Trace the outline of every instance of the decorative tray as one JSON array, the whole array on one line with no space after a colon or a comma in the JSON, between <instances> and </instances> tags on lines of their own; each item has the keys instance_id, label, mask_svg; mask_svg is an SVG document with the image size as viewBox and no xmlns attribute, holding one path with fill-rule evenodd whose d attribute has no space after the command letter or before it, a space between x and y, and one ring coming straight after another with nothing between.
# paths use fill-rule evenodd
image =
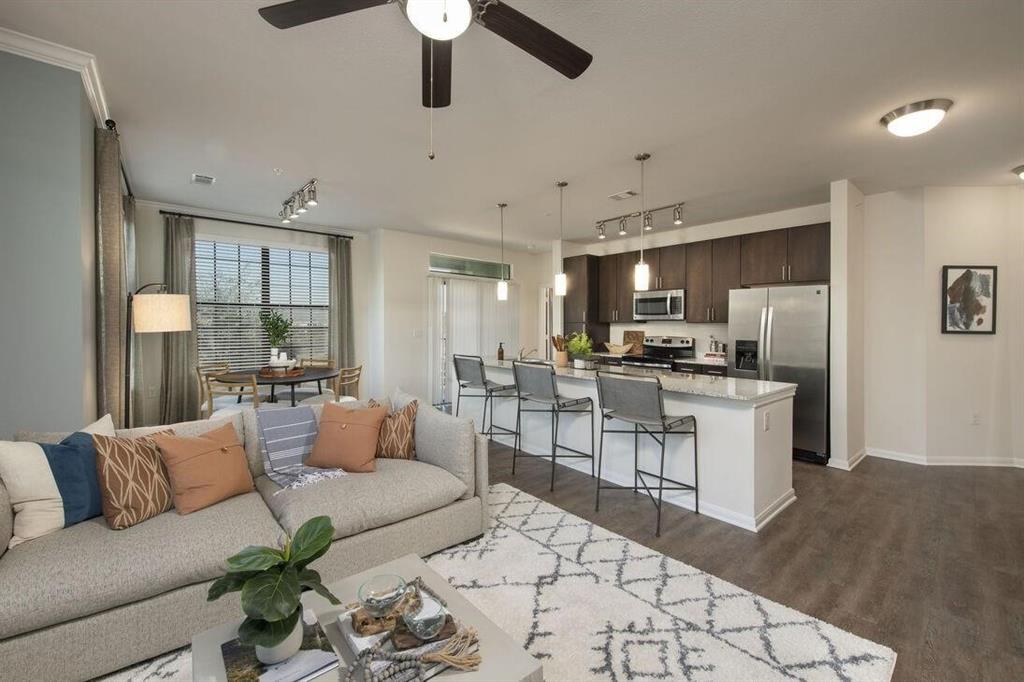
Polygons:
<instances>
[{"instance_id":1,"label":"decorative tray","mask_svg":"<svg viewBox=\"0 0 1024 682\"><path fill-rule=\"evenodd\" d=\"M282 377L289 378L301 376L306 372L303 368L296 368L288 369L282 368L264 367L259 370L259 376L267 378L278 378Z\"/></svg>"}]
</instances>

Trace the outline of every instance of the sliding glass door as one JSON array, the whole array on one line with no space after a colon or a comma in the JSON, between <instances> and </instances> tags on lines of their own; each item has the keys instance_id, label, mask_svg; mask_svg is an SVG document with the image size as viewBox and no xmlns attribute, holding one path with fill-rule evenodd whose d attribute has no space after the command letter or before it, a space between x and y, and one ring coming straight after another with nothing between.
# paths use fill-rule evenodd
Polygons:
<instances>
[{"instance_id":1,"label":"sliding glass door","mask_svg":"<svg viewBox=\"0 0 1024 682\"><path fill-rule=\"evenodd\" d=\"M514 358L518 352L519 336L519 292L517 284L510 283L508 301L497 301L495 280L428 276L430 316L429 332L430 358L430 400L440 406L450 405L454 395L455 378L451 355L462 354L495 357L499 343L504 345L507 358Z\"/></svg>"}]
</instances>

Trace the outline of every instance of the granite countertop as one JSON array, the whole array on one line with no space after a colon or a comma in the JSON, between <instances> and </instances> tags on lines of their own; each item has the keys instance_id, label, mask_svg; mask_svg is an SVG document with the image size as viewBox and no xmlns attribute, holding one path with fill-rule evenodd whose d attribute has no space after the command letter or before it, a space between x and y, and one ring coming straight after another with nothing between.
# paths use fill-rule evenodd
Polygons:
<instances>
[{"instance_id":1,"label":"granite countertop","mask_svg":"<svg viewBox=\"0 0 1024 682\"><path fill-rule=\"evenodd\" d=\"M790 383L715 376L681 374L663 370L628 367L607 366L600 369L604 372L636 376L659 376L664 390L670 392L732 400L747 401L755 401L796 392L797 385ZM556 367L555 372L558 377L570 379L595 381L598 371ZM512 369L512 361L492 358L484 358L485 367Z\"/></svg>"}]
</instances>

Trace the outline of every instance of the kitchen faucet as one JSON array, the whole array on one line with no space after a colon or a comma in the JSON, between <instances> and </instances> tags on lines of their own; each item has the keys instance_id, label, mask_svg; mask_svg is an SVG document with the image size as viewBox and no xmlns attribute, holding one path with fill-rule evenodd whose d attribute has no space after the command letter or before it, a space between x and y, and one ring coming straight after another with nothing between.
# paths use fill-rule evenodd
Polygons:
<instances>
[{"instance_id":1,"label":"kitchen faucet","mask_svg":"<svg viewBox=\"0 0 1024 682\"><path fill-rule=\"evenodd\" d=\"M526 351L525 348L519 348L518 358L520 361L525 360L537 352L537 348Z\"/></svg>"}]
</instances>

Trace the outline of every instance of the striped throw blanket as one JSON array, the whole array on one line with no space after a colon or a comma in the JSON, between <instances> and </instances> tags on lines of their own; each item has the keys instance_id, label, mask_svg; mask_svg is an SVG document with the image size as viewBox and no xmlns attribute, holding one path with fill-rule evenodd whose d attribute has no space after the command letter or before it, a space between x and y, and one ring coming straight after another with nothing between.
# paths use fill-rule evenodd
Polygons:
<instances>
[{"instance_id":1,"label":"striped throw blanket","mask_svg":"<svg viewBox=\"0 0 1024 682\"><path fill-rule=\"evenodd\" d=\"M259 438L265 473L276 483L286 489L297 488L323 480L347 475L342 469L326 469L306 466L302 463L309 457L318 434L318 424L312 409L306 405L292 408L276 409L260 409L256 412L260 433Z\"/></svg>"}]
</instances>

